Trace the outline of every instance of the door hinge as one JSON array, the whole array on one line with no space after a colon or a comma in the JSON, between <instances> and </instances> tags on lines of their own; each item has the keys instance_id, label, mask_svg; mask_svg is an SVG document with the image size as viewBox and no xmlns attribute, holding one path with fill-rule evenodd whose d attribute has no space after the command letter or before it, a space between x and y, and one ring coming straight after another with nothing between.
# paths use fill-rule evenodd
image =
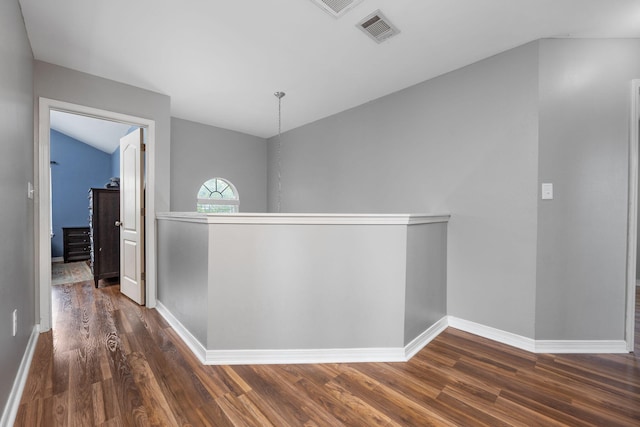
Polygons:
<instances>
[{"instance_id":1,"label":"door hinge","mask_svg":"<svg viewBox=\"0 0 640 427\"><path fill-rule=\"evenodd\" d=\"M146 144L142 143L141 146L141 150L142 152L146 152Z\"/></svg>"},{"instance_id":2,"label":"door hinge","mask_svg":"<svg viewBox=\"0 0 640 427\"><path fill-rule=\"evenodd\" d=\"M145 272L142 272L141 275L141 280L144 281L146 280L146 277Z\"/></svg>"},{"instance_id":3,"label":"door hinge","mask_svg":"<svg viewBox=\"0 0 640 427\"><path fill-rule=\"evenodd\" d=\"M143 206L143 208L141 208L141 212L140 214L143 218L146 214L146 210Z\"/></svg>"}]
</instances>

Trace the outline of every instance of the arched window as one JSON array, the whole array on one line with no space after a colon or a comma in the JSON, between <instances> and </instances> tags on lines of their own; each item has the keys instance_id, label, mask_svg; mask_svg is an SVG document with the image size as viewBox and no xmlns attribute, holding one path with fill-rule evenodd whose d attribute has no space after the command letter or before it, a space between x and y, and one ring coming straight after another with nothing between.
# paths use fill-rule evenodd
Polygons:
<instances>
[{"instance_id":1,"label":"arched window","mask_svg":"<svg viewBox=\"0 0 640 427\"><path fill-rule=\"evenodd\" d=\"M234 213L239 211L239 195L232 183L222 178L212 178L204 183L200 188L197 195L197 212L208 213Z\"/></svg>"}]
</instances>

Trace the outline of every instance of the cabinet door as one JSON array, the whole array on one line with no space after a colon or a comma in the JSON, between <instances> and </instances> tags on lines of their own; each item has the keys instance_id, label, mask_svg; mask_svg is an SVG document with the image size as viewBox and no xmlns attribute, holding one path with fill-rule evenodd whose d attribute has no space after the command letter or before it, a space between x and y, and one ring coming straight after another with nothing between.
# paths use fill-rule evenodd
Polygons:
<instances>
[{"instance_id":1,"label":"cabinet door","mask_svg":"<svg viewBox=\"0 0 640 427\"><path fill-rule=\"evenodd\" d=\"M97 198L98 202L96 207L98 223L98 230L97 253L100 275L106 275L115 276L119 275L119 235L120 231L116 223L119 217L119 191L107 190L99 193Z\"/></svg>"}]
</instances>

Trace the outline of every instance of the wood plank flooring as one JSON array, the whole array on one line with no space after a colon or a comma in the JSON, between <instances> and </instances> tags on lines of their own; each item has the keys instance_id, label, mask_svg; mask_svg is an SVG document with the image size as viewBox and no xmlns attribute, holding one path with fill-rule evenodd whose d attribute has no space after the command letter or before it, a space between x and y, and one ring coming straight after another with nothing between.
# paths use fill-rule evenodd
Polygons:
<instances>
[{"instance_id":1,"label":"wood plank flooring","mask_svg":"<svg viewBox=\"0 0 640 427\"><path fill-rule=\"evenodd\" d=\"M58 286L53 289L54 330L40 335L15 426L309 426L587 426L640 426L640 340L637 333L635 355L535 355L449 328L407 363L384 363L246 366L202 366L156 311L137 306L119 293L117 285L95 289L92 282ZM636 330L640 332L640 316L636 316Z\"/></svg>"}]
</instances>

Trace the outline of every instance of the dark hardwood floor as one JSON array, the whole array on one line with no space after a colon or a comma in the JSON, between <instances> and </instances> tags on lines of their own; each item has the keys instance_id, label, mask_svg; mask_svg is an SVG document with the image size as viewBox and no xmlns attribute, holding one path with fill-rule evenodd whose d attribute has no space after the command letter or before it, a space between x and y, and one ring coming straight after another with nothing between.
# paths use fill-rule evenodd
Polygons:
<instances>
[{"instance_id":1,"label":"dark hardwood floor","mask_svg":"<svg viewBox=\"0 0 640 427\"><path fill-rule=\"evenodd\" d=\"M95 289L91 281L79 284L56 286L53 292L54 330L40 335L15 425L20 426L132 426L136 425L249 426L415 426L442 425L469 426L555 426L559 425L640 426L640 338L636 332L636 354L612 355L535 355L449 328L407 363L385 363L243 366L202 366L156 311L139 307L119 294L117 285ZM640 331L640 316L636 316L636 331Z\"/></svg>"}]
</instances>

